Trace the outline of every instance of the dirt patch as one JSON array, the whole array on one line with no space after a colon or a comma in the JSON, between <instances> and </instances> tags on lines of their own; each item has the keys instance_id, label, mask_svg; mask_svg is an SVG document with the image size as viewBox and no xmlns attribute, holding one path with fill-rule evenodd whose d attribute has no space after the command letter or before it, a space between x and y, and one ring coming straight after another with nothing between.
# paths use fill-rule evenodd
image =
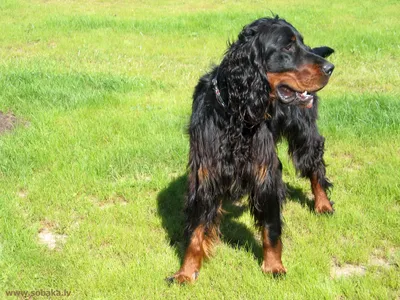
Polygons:
<instances>
[{"instance_id":1,"label":"dirt patch","mask_svg":"<svg viewBox=\"0 0 400 300\"><path fill-rule=\"evenodd\" d=\"M47 229L45 228L40 231L38 235L39 239L39 243L40 243L47 246L50 250L53 250L60 247L60 246L66 242L67 235L61 235L53 233Z\"/></svg>"},{"instance_id":2,"label":"dirt patch","mask_svg":"<svg viewBox=\"0 0 400 300\"><path fill-rule=\"evenodd\" d=\"M371 257L369 261L369 265L386 269L389 269L391 266L389 261L383 258L375 257Z\"/></svg>"},{"instance_id":3,"label":"dirt patch","mask_svg":"<svg viewBox=\"0 0 400 300\"><path fill-rule=\"evenodd\" d=\"M367 268L377 268L381 270L387 270L391 268L397 268L399 267L395 260L395 249L390 249L390 253L388 258L387 258L383 249L375 249L371 255L366 266L364 265L358 265L345 263L340 265L334 257L333 262L331 269L331 278L341 278L353 276L362 276L366 274Z\"/></svg>"},{"instance_id":4,"label":"dirt patch","mask_svg":"<svg viewBox=\"0 0 400 300\"><path fill-rule=\"evenodd\" d=\"M14 129L17 125L21 124L25 124L26 125L27 123L17 118L14 114L10 112L4 113L1 110L0 112L0 135L10 131Z\"/></svg>"},{"instance_id":5,"label":"dirt patch","mask_svg":"<svg viewBox=\"0 0 400 300\"><path fill-rule=\"evenodd\" d=\"M98 203L98 205L100 208L101 209L106 209L115 205L118 204L122 206L126 206L128 203L128 201L122 196L118 195L106 199Z\"/></svg>"},{"instance_id":6,"label":"dirt patch","mask_svg":"<svg viewBox=\"0 0 400 300\"><path fill-rule=\"evenodd\" d=\"M366 267L361 265L344 264L339 266L335 264L331 269L331 277L334 278L339 278L352 276L356 275L357 276L361 276L365 275L366 271Z\"/></svg>"},{"instance_id":7,"label":"dirt patch","mask_svg":"<svg viewBox=\"0 0 400 300\"><path fill-rule=\"evenodd\" d=\"M101 209L102 210L107 209L116 205L124 206L128 205L128 201L127 200L124 196L120 195L115 195L102 199L102 200L97 197L93 195L91 195L87 197L89 200L91 202Z\"/></svg>"},{"instance_id":8,"label":"dirt patch","mask_svg":"<svg viewBox=\"0 0 400 300\"><path fill-rule=\"evenodd\" d=\"M27 190L23 189L21 189L17 192L17 196L20 198L27 198L28 194Z\"/></svg>"},{"instance_id":9,"label":"dirt patch","mask_svg":"<svg viewBox=\"0 0 400 300\"><path fill-rule=\"evenodd\" d=\"M39 243L44 245L48 247L51 250L60 249L60 247L64 244L65 244L67 237L67 235L59 234L54 233L54 223L47 221L42 221L41 224L42 225L40 230L39 231L38 235Z\"/></svg>"},{"instance_id":10,"label":"dirt patch","mask_svg":"<svg viewBox=\"0 0 400 300\"><path fill-rule=\"evenodd\" d=\"M386 250L378 248L373 251L373 252L369 259L369 265L375 267L382 268L380 269L398 268L399 266L396 262L396 248L391 248L387 250Z\"/></svg>"}]
</instances>

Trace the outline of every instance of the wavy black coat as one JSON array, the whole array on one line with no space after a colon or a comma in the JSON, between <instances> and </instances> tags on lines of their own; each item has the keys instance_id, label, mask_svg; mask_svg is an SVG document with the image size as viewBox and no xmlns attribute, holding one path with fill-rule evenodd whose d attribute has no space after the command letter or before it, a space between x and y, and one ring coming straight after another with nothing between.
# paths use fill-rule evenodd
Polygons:
<instances>
[{"instance_id":1,"label":"wavy black coat","mask_svg":"<svg viewBox=\"0 0 400 300\"><path fill-rule=\"evenodd\" d=\"M258 20L244 28L239 35L238 40L230 45L221 63L201 78L194 91L192 111L188 132L190 140L188 189L185 208L186 222L186 235L188 242L194 230L200 225L204 225L206 234L220 222L221 200L228 198L236 199L248 193L250 210L258 227L268 227L269 237L273 244L278 240L282 230L281 207L286 192L282 177L282 166L276 152L276 144L282 138L287 138L290 153L297 171L304 178L317 173L318 181L326 191L332 186L325 174L324 151L324 139L319 133L316 125L318 104L318 99L315 95L313 107L309 109L298 106L286 105L271 97L271 89L267 74L269 70L276 61L270 61L276 43L274 27L282 23L289 25L284 20L276 18ZM322 56L330 54L328 49L315 48L315 53ZM271 27L259 33L262 26ZM220 94L220 100L216 94L216 88Z\"/></svg>"}]
</instances>

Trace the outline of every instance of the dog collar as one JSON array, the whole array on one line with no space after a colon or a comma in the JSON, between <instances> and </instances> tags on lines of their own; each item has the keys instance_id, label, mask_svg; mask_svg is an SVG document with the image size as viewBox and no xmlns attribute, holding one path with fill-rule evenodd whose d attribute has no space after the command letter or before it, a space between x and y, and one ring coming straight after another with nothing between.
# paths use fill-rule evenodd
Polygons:
<instances>
[{"instance_id":1,"label":"dog collar","mask_svg":"<svg viewBox=\"0 0 400 300\"><path fill-rule=\"evenodd\" d=\"M216 98L218 102L222 107L226 109L227 108L226 105L223 100L220 94L220 93L217 83L218 83L216 78L214 78L212 79L213 89L215 93L216 97Z\"/></svg>"}]
</instances>

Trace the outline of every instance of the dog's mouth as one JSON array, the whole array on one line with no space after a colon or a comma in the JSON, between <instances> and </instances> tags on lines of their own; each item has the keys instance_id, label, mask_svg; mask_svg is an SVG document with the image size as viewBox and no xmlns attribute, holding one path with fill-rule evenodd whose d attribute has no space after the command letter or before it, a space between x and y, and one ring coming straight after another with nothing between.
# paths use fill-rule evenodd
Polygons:
<instances>
[{"instance_id":1,"label":"dog's mouth","mask_svg":"<svg viewBox=\"0 0 400 300\"><path fill-rule=\"evenodd\" d=\"M311 108L313 105L313 103L316 91L312 91L312 92L307 91L299 92L293 89L286 85L280 85L277 89L277 94L281 101L286 104L296 104L307 108Z\"/></svg>"}]
</instances>

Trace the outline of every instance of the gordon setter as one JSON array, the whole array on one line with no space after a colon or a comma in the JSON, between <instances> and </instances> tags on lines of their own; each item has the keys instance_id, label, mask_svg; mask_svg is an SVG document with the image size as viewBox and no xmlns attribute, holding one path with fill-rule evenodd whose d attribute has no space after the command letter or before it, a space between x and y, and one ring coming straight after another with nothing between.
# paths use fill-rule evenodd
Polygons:
<instances>
[{"instance_id":1,"label":"gordon setter","mask_svg":"<svg viewBox=\"0 0 400 300\"><path fill-rule=\"evenodd\" d=\"M316 93L326 85L334 69L334 65L324 59L333 53L333 49L326 47L310 48L304 44L302 35L289 23L277 16L272 18L261 18L244 27L235 42L231 43L221 63L201 78L194 92L189 130L190 140L188 188L185 207L187 248L181 269L169 279L180 283L193 281L197 278L203 259L209 255L213 243L218 239L223 199L237 199L248 193L250 211L261 232L263 243L263 255L262 272L278 274L287 272L281 261L282 248L281 237L282 228L281 206L286 194L285 185L282 180L282 165L276 153L276 144L283 137L288 140L288 149L298 173L310 180L317 213L331 213L333 209L326 192L332 185L327 178L324 160L324 138L319 134L316 123L318 100Z\"/></svg>"}]
</instances>

